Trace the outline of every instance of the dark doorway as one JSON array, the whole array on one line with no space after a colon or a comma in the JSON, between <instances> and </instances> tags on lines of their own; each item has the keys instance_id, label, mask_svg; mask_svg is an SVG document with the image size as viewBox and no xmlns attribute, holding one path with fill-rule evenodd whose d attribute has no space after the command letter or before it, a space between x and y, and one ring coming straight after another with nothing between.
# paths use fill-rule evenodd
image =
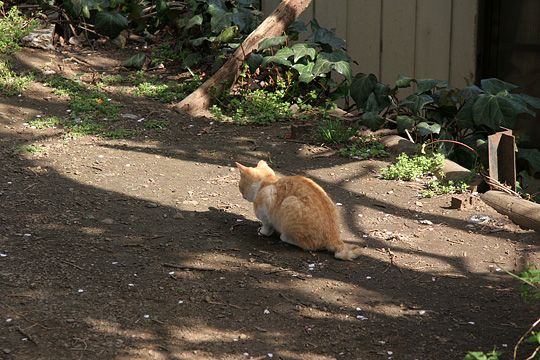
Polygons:
<instances>
[{"instance_id":1,"label":"dark doorway","mask_svg":"<svg viewBox=\"0 0 540 360\"><path fill-rule=\"evenodd\" d=\"M481 78L494 77L519 85L529 95L540 97L540 0L486 0L481 7L480 14L480 52L479 56L480 64L479 74Z\"/></svg>"}]
</instances>

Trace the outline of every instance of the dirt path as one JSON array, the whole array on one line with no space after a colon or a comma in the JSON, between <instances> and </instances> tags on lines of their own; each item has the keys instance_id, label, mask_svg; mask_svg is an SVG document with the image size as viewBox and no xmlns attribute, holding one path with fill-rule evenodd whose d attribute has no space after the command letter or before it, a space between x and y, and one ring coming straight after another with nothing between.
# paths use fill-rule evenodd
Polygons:
<instances>
[{"instance_id":1,"label":"dirt path","mask_svg":"<svg viewBox=\"0 0 540 360\"><path fill-rule=\"evenodd\" d=\"M35 130L23 124L38 114L64 114L68 105L38 83L22 97L0 99L0 359L461 359L467 350L503 349L509 359L512 346L540 312L538 305L522 303L517 290L519 284L497 269L521 270L527 262L539 263L538 234L521 230L480 202L463 211L448 209L448 196L419 201L416 189L408 184L379 180L374 176L384 162L351 160L335 157L320 158L303 155L302 144L283 140L286 124L269 127L239 127L191 119L167 110L162 104L124 97L125 112L141 116L154 110L171 121L167 131L149 131L131 140L105 140L91 136L65 142L59 129ZM364 255L353 262L340 262L327 253L309 253L281 243L277 237L263 238L256 235L257 225L249 204L243 201L237 189L237 172L231 167L235 160L253 165L260 158L269 159L281 174L304 174L319 182L341 206L344 239L366 245ZM13 154L21 144L33 144L42 149L34 154ZM489 215L490 221L476 226L467 221L475 214ZM39 53L41 63L50 55Z\"/></svg>"}]
</instances>

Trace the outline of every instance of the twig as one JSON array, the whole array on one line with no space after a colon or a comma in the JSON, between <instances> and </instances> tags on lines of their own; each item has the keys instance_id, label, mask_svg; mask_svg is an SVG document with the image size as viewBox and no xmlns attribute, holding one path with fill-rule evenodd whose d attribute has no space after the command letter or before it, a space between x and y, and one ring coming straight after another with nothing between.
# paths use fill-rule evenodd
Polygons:
<instances>
[{"instance_id":1,"label":"twig","mask_svg":"<svg viewBox=\"0 0 540 360\"><path fill-rule=\"evenodd\" d=\"M394 259L396 257L394 253L389 249L391 248L385 248L384 251L388 254L390 259L390 263L387 267L383 272L384 273L392 266L396 267L401 273L402 271L402 269L395 264Z\"/></svg>"},{"instance_id":2,"label":"twig","mask_svg":"<svg viewBox=\"0 0 540 360\"><path fill-rule=\"evenodd\" d=\"M518 359L517 358L517 352L520 345L524 340L527 335L539 324L540 324L540 318L538 319L537 319L533 325L522 335L514 348L514 352L513 356L514 360ZM538 352L538 347L533 354L532 357L527 358L526 360L528 360L533 359L537 352Z\"/></svg>"},{"instance_id":3,"label":"twig","mask_svg":"<svg viewBox=\"0 0 540 360\"><path fill-rule=\"evenodd\" d=\"M182 270L187 271L222 271L218 269L209 268L205 267L201 267L184 265L171 264L167 263L160 264L164 267L173 268Z\"/></svg>"},{"instance_id":4,"label":"twig","mask_svg":"<svg viewBox=\"0 0 540 360\"><path fill-rule=\"evenodd\" d=\"M488 175L484 173L481 174L485 181L490 187L492 189L498 190L517 197L522 198L520 194L515 191L514 191L508 186L502 184L498 181L497 180L492 178Z\"/></svg>"},{"instance_id":5,"label":"twig","mask_svg":"<svg viewBox=\"0 0 540 360\"><path fill-rule=\"evenodd\" d=\"M27 334L24 330L19 327L16 327L16 329L19 333L25 337L30 341L36 345L38 345L35 339L31 336Z\"/></svg>"},{"instance_id":6,"label":"twig","mask_svg":"<svg viewBox=\"0 0 540 360\"><path fill-rule=\"evenodd\" d=\"M409 140L413 143L415 143L415 142L412 137L409 131L407 130L409 129L405 129L405 132Z\"/></svg>"},{"instance_id":7,"label":"twig","mask_svg":"<svg viewBox=\"0 0 540 360\"><path fill-rule=\"evenodd\" d=\"M82 271L86 270L85 269L69 261L61 259L59 259L60 261L64 263L72 266Z\"/></svg>"}]
</instances>

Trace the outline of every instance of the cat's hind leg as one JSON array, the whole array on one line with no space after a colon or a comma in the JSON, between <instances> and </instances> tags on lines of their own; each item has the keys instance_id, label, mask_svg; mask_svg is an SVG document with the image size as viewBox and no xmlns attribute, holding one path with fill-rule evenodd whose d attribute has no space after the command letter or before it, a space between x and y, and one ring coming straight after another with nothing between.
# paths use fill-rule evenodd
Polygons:
<instances>
[{"instance_id":1,"label":"cat's hind leg","mask_svg":"<svg viewBox=\"0 0 540 360\"><path fill-rule=\"evenodd\" d=\"M280 236L281 241L296 246L300 246L297 243L284 233L283 232Z\"/></svg>"}]
</instances>

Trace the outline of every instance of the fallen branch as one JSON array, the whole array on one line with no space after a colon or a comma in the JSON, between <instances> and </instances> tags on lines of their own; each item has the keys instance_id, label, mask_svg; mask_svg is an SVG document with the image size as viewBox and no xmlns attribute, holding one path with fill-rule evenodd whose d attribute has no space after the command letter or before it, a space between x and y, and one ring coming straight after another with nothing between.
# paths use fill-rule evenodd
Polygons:
<instances>
[{"instance_id":1,"label":"fallen branch","mask_svg":"<svg viewBox=\"0 0 540 360\"><path fill-rule=\"evenodd\" d=\"M186 271L219 271L221 270L211 268L182 265L163 263L162 266L165 267L178 269Z\"/></svg>"},{"instance_id":2,"label":"fallen branch","mask_svg":"<svg viewBox=\"0 0 540 360\"><path fill-rule=\"evenodd\" d=\"M257 49L260 42L267 38L281 35L291 22L297 19L302 12L309 6L312 0L283 0L279 5L241 44L226 63L212 76L207 80L197 89L175 106L179 110L187 112L194 116L206 115L211 104L210 90L217 92L223 91L225 87L233 85L238 77L240 68L244 60L250 55L253 50Z\"/></svg>"}]
</instances>

